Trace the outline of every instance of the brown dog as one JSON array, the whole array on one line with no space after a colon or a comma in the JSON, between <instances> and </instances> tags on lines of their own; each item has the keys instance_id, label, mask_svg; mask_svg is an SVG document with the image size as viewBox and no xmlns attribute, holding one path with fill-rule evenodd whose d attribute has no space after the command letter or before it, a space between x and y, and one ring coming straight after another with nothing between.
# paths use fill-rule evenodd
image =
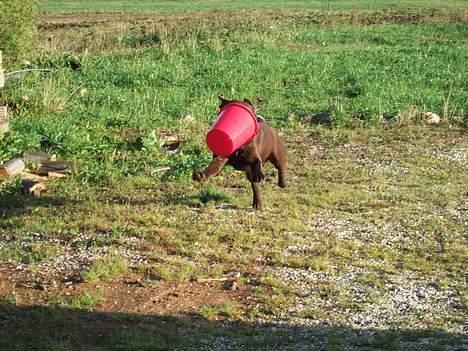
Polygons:
<instances>
[{"instance_id":1,"label":"brown dog","mask_svg":"<svg viewBox=\"0 0 468 351\"><path fill-rule=\"evenodd\" d=\"M262 209L262 203L260 195L259 186L260 181L264 178L263 169L263 163L267 161L271 161L278 171L278 185L283 188L286 187L285 175L286 159L286 152L283 144L276 131L269 127L266 122L262 117L257 116L259 128L257 134L253 140L243 145L231 155L228 157L213 155L213 160L206 169L200 172L194 172L192 178L197 181L202 182L213 176L217 175L227 163L237 170L244 171L251 184L253 195L253 208L258 209ZM254 111L253 105L247 98L242 101L225 99L222 94L218 97L221 101L220 108L231 102L237 102L245 105Z\"/></svg>"}]
</instances>

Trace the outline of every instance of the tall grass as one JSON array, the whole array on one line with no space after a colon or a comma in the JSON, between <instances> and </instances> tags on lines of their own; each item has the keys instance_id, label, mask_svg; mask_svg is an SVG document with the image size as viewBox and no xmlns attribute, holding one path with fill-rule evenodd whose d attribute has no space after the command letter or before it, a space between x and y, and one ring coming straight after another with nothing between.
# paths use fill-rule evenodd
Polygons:
<instances>
[{"instance_id":1,"label":"tall grass","mask_svg":"<svg viewBox=\"0 0 468 351\"><path fill-rule=\"evenodd\" d=\"M244 0L222 1L216 0L194 1L187 0L169 1L153 1L149 0L131 1L118 1L114 0L108 1L84 0L86 1L66 1L40 0L40 7L42 11L68 11L72 12L81 11L160 11L164 12L189 11L228 10L275 9L280 9L289 8L313 10L373 10L393 8L410 8L461 7L465 5L462 0L435 1L421 0L401 0L397 1L385 0L348 0L344 1L316 0L303 1L293 0L280 0L268 1L264 0L248 1Z\"/></svg>"},{"instance_id":2,"label":"tall grass","mask_svg":"<svg viewBox=\"0 0 468 351\"><path fill-rule=\"evenodd\" d=\"M242 21L225 24L218 22L202 21L189 27L137 27L113 35L117 45L101 52L72 54L50 49L31 59L34 67L48 67L54 70L46 75L30 75L10 83L1 93L13 110L12 134L0 141L0 160L20 154L27 149L39 149L78 160L82 181L99 183L133 175L152 176L152 170L158 166L172 166L170 176L175 178L186 177L191 170L206 163L211 157L204 144L204 134L217 113L217 95L220 91L233 98L249 97L257 105L258 113L265 116L276 127L296 128L323 111L332 114L332 124L350 126L376 122L383 116L417 116L424 111L432 111L456 122L466 116L466 73L463 68L468 58L466 47L467 26L457 22L411 24L341 25L321 27L307 21L291 23L287 20L256 23ZM184 139L180 150L170 152L164 148L164 136L168 134Z\"/></svg>"},{"instance_id":3,"label":"tall grass","mask_svg":"<svg viewBox=\"0 0 468 351\"><path fill-rule=\"evenodd\" d=\"M5 62L3 65L8 68L12 66L17 61L30 53L33 48L34 41L37 33L36 23L37 7L36 1L32 0L9 0L0 2L0 51L3 51L5 56Z\"/></svg>"}]
</instances>

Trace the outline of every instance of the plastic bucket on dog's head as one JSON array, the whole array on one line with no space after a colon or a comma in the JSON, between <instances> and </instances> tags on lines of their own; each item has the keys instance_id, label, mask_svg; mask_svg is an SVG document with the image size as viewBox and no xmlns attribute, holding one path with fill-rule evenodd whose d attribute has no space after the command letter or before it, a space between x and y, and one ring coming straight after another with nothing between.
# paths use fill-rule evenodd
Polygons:
<instances>
[{"instance_id":1,"label":"plastic bucket on dog's head","mask_svg":"<svg viewBox=\"0 0 468 351\"><path fill-rule=\"evenodd\" d=\"M245 105L237 102L232 102L225 105L220 111L218 118L209 131L206 137L206 141L209 148L215 155L220 156L227 157L244 144L252 140L256 136L258 129L258 125L256 117L253 111Z\"/></svg>"}]
</instances>

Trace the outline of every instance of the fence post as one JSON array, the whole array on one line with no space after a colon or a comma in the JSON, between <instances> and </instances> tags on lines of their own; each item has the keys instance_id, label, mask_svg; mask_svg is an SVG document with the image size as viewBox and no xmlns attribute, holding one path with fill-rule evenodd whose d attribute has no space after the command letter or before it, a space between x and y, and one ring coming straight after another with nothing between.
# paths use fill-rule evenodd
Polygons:
<instances>
[{"instance_id":1,"label":"fence post","mask_svg":"<svg viewBox=\"0 0 468 351\"><path fill-rule=\"evenodd\" d=\"M9 125L7 117L7 106L3 106L3 104L0 100L0 135L1 135L9 131ZM4 80L5 82L4 75L4 71L2 65L2 53L0 50L0 87L1 89L4 85Z\"/></svg>"}]
</instances>

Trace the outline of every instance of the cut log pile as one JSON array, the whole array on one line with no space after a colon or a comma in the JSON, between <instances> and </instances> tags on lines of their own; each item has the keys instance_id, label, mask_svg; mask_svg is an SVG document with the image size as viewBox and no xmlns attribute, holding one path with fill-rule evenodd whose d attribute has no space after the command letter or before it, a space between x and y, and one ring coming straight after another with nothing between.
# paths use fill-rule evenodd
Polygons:
<instances>
[{"instance_id":1,"label":"cut log pile","mask_svg":"<svg viewBox=\"0 0 468 351\"><path fill-rule=\"evenodd\" d=\"M14 158L5 162L0 165L0 178L6 179L18 175L21 179L23 185L26 192L34 196L41 196L46 190L45 182L52 178L60 178L64 177L68 174L75 173L76 169L74 161L64 161L56 160L55 155L37 151L25 151L22 158ZM4 134L9 131L9 126L7 116L7 107L0 102L0 137ZM2 55L0 50L0 88L4 87L5 75L2 66Z\"/></svg>"},{"instance_id":2,"label":"cut log pile","mask_svg":"<svg viewBox=\"0 0 468 351\"><path fill-rule=\"evenodd\" d=\"M75 173L76 169L74 161L57 161L55 155L48 154L43 152L33 151L26 151L23 156L23 159L19 158L14 158L0 165L0 178L8 178L17 175L21 177L22 183L26 192L34 196L39 196L46 191L46 187L45 182L52 178L60 178L65 177L69 174Z\"/></svg>"}]
</instances>

